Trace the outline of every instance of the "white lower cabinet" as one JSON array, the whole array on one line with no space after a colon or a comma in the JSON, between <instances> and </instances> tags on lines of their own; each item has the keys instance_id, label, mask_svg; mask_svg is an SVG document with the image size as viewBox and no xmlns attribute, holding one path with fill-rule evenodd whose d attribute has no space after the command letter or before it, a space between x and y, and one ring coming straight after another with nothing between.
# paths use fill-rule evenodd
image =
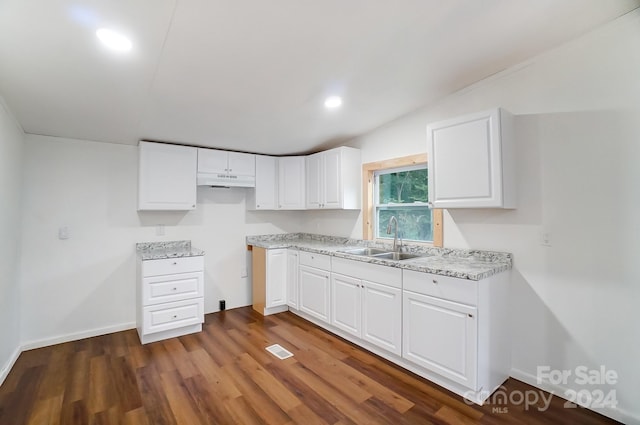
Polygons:
<instances>
[{"instance_id":1,"label":"white lower cabinet","mask_svg":"<svg viewBox=\"0 0 640 425\"><path fill-rule=\"evenodd\" d=\"M287 249L287 262L286 283L287 301L287 305L292 308L297 309L299 304L299 278L298 280L299 270L298 251L294 249Z\"/></svg>"},{"instance_id":2,"label":"white lower cabinet","mask_svg":"<svg viewBox=\"0 0 640 425\"><path fill-rule=\"evenodd\" d=\"M476 281L413 271L404 269L403 274L403 359L419 367L416 372L477 403L481 403L507 379L511 368L508 310L509 273L501 273L482 280Z\"/></svg>"},{"instance_id":3,"label":"white lower cabinet","mask_svg":"<svg viewBox=\"0 0 640 425\"><path fill-rule=\"evenodd\" d=\"M402 290L393 287L338 274L332 273L331 277L332 293L332 325L359 338L363 339L379 347L398 355L401 355L401 334Z\"/></svg>"},{"instance_id":4,"label":"white lower cabinet","mask_svg":"<svg viewBox=\"0 0 640 425\"><path fill-rule=\"evenodd\" d=\"M508 377L511 369L508 306L509 273L500 273L478 281L449 277L292 249L269 249L267 269L276 270L278 276L286 275L286 285L274 292L269 298L305 318L362 346L391 361L476 403L482 404ZM256 253L263 248L254 248L254 259L265 258ZM166 290L164 286L158 292L162 297Z\"/></svg>"},{"instance_id":5,"label":"white lower cabinet","mask_svg":"<svg viewBox=\"0 0 640 425\"><path fill-rule=\"evenodd\" d=\"M287 271L287 249L272 249L267 250L266 273L266 307L270 308L287 305L287 287L286 283Z\"/></svg>"},{"instance_id":6,"label":"white lower cabinet","mask_svg":"<svg viewBox=\"0 0 640 425\"><path fill-rule=\"evenodd\" d=\"M299 310L325 323L330 324L331 320L331 287L330 282L331 258L325 255L306 252L299 252L299 259L300 264L299 271Z\"/></svg>"},{"instance_id":7,"label":"white lower cabinet","mask_svg":"<svg viewBox=\"0 0 640 425\"><path fill-rule=\"evenodd\" d=\"M201 331L204 320L204 261L202 256L174 258L139 261L137 297L137 328L140 340L144 344L164 339Z\"/></svg>"},{"instance_id":8,"label":"white lower cabinet","mask_svg":"<svg viewBox=\"0 0 640 425\"><path fill-rule=\"evenodd\" d=\"M398 288L366 281L363 281L363 291L364 295L363 304L363 320L362 337L363 339L392 353L399 355L401 354L402 331L402 291Z\"/></svg>"},{"instance_id":9,"label":"white lower cabinet","mask_svg":"<svg viewBox=\"0 0 640 425\"><path fill-rule=\"evenodd\" d=\"M332 265L331 285L332 295L332 325L352 335L362 339L378 347L397 355L401 355L402 327L402 305L401 270L396 268L344 259L334 257Z\"/></svg>"},{"instance_id":10,"label":"white lower cabinet","mask_svg":"<svg viewBox=\"0 0 640 425\"><path fill-rule=\"evenodd\" d=\"M324 322L330 323L330 272L305 266L300 266L299 271L300 304L299 309Z\"/></svg>"},{"instance_id":11,"label":"white lower cabinet","mask_svg":"<svg viewBox=\"0 0 640 425\"><path fill-rule=\"evenodd\" d=\"M403 321L404 341L402 354L404 358L463 385L476 391L477 375L477 330L476 311L475 307L465 305L407 291L404 291L403 301L404 305Z\"/></svg>"},{"instance_id":12,"label":"white lower cabinet","mask_svg":"<svg viewBox=\"0 0 640 425\"><path fill-rule=\"evenodd\" d=\"M362 301L363 297L362 284L362 280L334 273L331 275L332 303L333 314L331 324L338 328L355 336L362 337Z\"/></svg>"},{"instance_id":13,"label":"white lower cabinet","mask_svg":"<svg viewBox=\"0 0 640 425\"><path fill-rule=\"evenodd\" d=\"M268 249L257 247L253 247L252 252L252 303L253 309L263 315L268 315L282 312L288 310L288 299L289 259L289 249L284 248Z\"/></svg>"}]
</instances>

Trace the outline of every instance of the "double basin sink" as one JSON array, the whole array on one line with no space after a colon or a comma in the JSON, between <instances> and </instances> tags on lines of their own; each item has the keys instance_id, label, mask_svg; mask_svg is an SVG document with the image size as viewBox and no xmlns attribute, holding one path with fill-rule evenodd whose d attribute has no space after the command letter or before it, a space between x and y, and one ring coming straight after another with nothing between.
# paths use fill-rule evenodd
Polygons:
<instances>
[{"instance_id":1,"label":"double basin sink","mask_svg":"<svg viewBox=\"0 0 640 425\"><path fill-rule=\"evenodd\" d=\"M338 250L340 252L353 255L358 255L381 259L386 259L398 261L406 260L421 257L423 256L409 253L395 252L383 249L377 248L355 248L353 249Z\"/></svg>"}]
</instances>

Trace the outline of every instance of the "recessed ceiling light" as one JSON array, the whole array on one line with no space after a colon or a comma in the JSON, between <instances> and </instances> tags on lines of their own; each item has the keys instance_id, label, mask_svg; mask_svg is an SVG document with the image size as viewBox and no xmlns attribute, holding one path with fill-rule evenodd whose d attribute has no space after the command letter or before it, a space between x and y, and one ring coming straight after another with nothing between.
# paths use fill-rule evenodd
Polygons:
<instances>
[{"instance_id":1,"label":"recessed ceiling light","mask_svg":"<svg viewBox=\"0 0 640 425\"><path fill-rule=\"evenodd\" d=\"M324 106L329 109L334 109L340 107L342 104L342 98L338 96L331 96L325 99Z\"/></svg>"},{"instance_id":2,"label":"recessed ceiling light","mask_svg":"<svg viewBox=\"0 0 640 425\"><path fill-rule=\"evenodd\" d=\"M104 45L113 50L123 52L131 50L132 46L132 42L126 37L114 31L105 28L100 28L96 32L97 37L101 40Z\"/></svg>"}]
</instances>

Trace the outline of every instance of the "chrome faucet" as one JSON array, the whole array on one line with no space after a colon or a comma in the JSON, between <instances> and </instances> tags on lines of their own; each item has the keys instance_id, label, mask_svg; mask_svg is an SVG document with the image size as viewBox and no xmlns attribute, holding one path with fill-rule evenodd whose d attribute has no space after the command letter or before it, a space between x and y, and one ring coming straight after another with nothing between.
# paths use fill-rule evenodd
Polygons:
<instances>
[{"instance_id":1,"label":"chrome faucet","mask_svg":"<svg viewBox=\"0 0 640 425\"><path fill-rule=\"evenodd\" d=\"M391 216L388 223L386 232L387 234L391 234L391 227L394 222L395 224L395 228L393 246L393 250L394 252L398 252L397 246L398 234L398 221L396 217L395 216Z\"/></svg>"}]
</instances>

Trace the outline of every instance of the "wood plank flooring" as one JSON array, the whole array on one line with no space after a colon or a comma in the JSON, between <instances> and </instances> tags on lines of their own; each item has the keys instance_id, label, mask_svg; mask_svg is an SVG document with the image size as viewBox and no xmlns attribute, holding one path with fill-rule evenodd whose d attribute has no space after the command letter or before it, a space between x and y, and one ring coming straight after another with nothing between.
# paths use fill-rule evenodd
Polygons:
<instances>
[{"instance_id":1,"label":"wood plank flooring","mask_svg":"<svg viewBox=\"0 0 640 425\"><path fill-rule=\"evenodd\" d=\"M204 424L304 424L550 424L554 423L603 424L615 422L586 409L564 407L564 399L554 398L548 410L542 412L532 405L527 411L523 405L508 404L479 406L466 404L462 398L353 345L288 312L264 318L248 307L207 315L203 332L142 346L133 330L23 352L0 390L0 425L71 424L193 425ZM294 354L292 358L280 360L265 351L265 347L277 342ZM511 378L506 384L507 393L531 391L540 391Z\"/></svg>"}]
</instances>

